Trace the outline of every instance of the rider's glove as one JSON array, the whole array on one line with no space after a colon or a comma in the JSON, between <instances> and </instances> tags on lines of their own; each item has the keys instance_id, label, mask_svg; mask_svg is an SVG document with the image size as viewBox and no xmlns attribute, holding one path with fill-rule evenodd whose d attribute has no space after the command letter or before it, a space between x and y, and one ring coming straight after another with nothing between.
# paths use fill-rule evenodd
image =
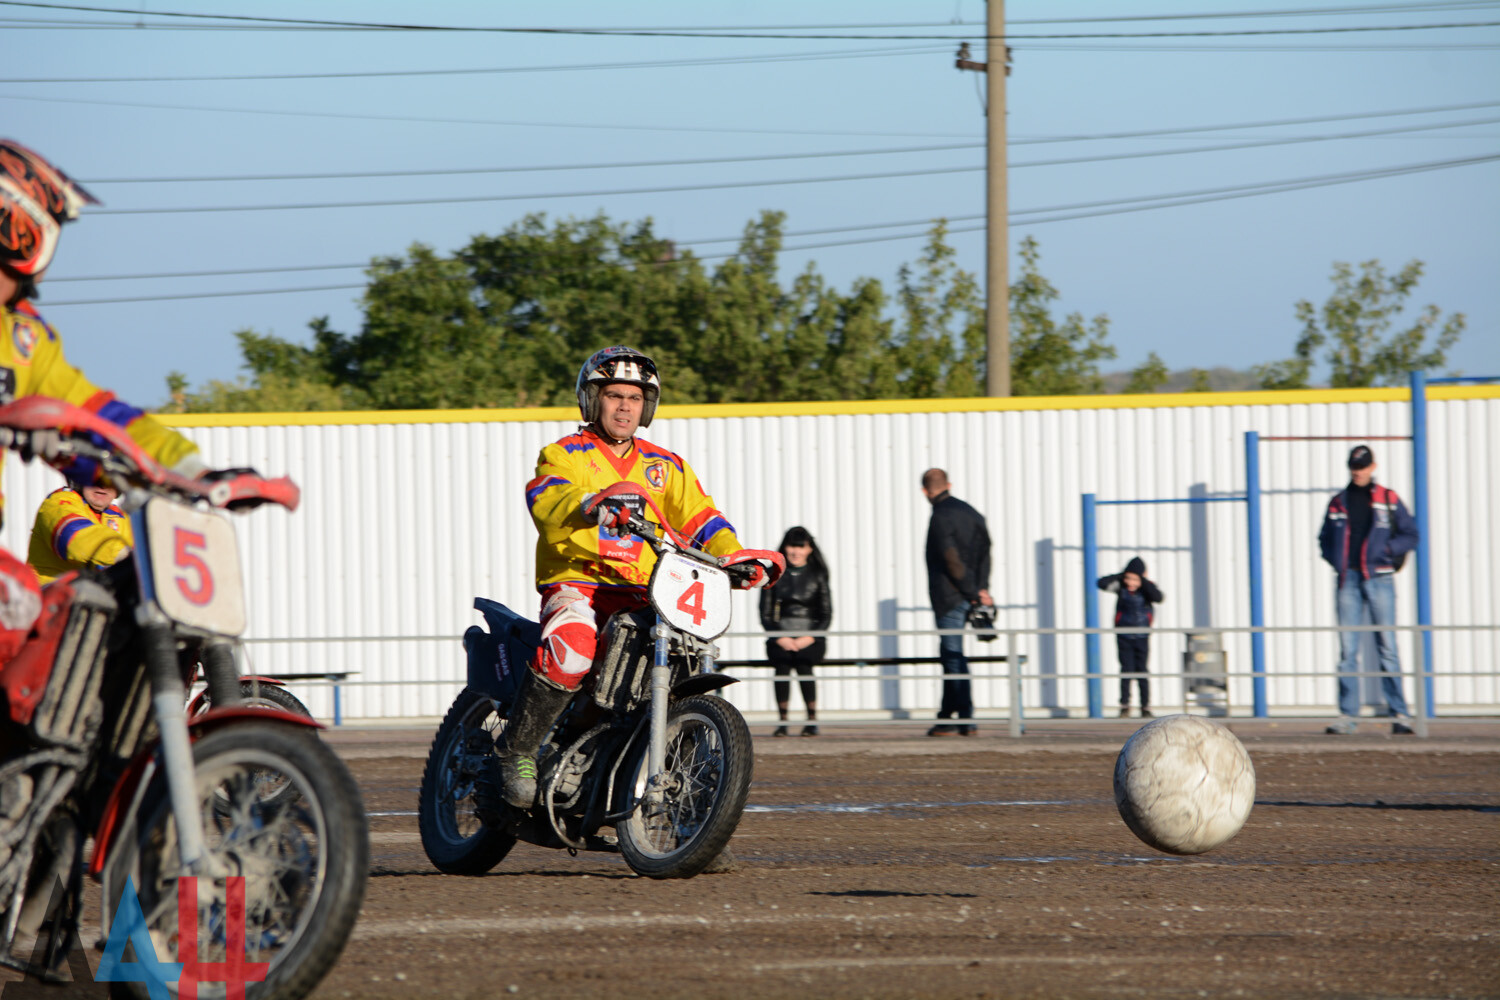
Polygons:
<instances>
[{"instance_id":1,"label":"rider's glove","mask_svg":"<svg viewBox=\"0 0 1500 1000\"><path fill-rule=\"evenodd\" d=\"M600 498L598 494L589 494L584 497L580 505L580 512L584 518L618 534L625 533L632 511L629 500L636 499L643 502L643 498L630 494L620 493Z\"/></svg>"},{"instance_id":2,"label":"rider's glove","mask_svg":"<svg viewBox=\"0 0 1500 1000\"><path fill-rule=\"evenodd\" d=\"M204 471L197 478L200 483L222 483L231 484L242 477L246 477L256 480L261 479L260 475L253 467L236 467ZM257 496L256 498L229 500L221 504L228 509L233 510L250 509L265 501Z\"/></svg>"},{"instance_id":3,"label":"rider's glove","mask_svg":"<svg viewBox=\"0 0 1500 1000\"><path fill-rule=\"evenodd\" d=\"M751 589L773 586L780 577L784 569L784 560L780 553L762 550L743 549L719 558L719 565L729 573L733 586L737 589Z\"/></svg>"}]
</instances>

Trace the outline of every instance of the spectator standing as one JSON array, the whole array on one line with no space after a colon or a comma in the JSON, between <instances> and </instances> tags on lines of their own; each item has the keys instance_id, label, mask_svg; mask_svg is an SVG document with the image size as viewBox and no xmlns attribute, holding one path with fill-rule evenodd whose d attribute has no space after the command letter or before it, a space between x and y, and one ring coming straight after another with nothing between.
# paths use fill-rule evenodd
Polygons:
<instances>
[{"instance_id":1,"label":"spectator standing","mask_svg":"<svg viewBox=\"0 0 1500 1000\"><path fill-rule=\"evenodd\" d=\"M1101 590L1116 594L1117 600L1114 622L1116 628L1131 626L1151 626L1154 617L1152 607L1164 599L1156 585L1146 577L1146 565L1138 555L1129 561L1122 572L1100 578L1096 583ZM1150 718L1148 669L1149 633L1129 634L1116 634L1117 650L1120 667L1120 719L1129 717L1130 684L1132 677L1138 684L1141 718Z\"/></svg>"},{"instance_id":2,"label":"spectator standing","mask_svg":"<svg viewBox=\"0 0 1500 1000\"><path fill-rule=\"evenodd\" d=\"M760 618L766 631L825 631L831 623L832 610L831 591L827 567L812 535L805 527L797 526L787 530L779 548L786 561L786 571L775 586L762 589L760 600ZM826 638L803 635L767 639L767 656L775 669L774 687L780 724L772 736L783 737L789 736L788 721L791 672L796 671L807 714L807 723L800 732L803 737L817 736L817 697L813 669L826 656Z\"/></svg>"},{"instance_id":3,"label":"spectator standing","mask_svg":"<svg viewBox=\"0 0 1500 1000\"><path fill-rule=\"evenodd\" d=\"M1371 448L1362 444L1352 448L1348 460L1350 483L1329 502L1320 534L1321 555L1337 571L1336 596L1337 618L1339 626L1362 625L1367 610L1375 625L1393 625L1396 618L1394 576L1420 539L1415 520L1395 492L1373 481L1377 468ZM1347 735L1356 732L1360 703L1358 670L1362 632L1340 632L1339 695L1340 720L1326 729L1328 734ZM1394 735L1408 735L1414 733L1402 687L1400 662L1394 632L1375 632L1383 692Z\"/></svg>"},{"instance_id":4,"label":"spectator standing","mask_svg":"<svg viewBox=\"0 0 1500 1000\"><path fill-rule=\"evenodd\" d=\"M922 475L922 491L933 507L926 544L926 559L930 599L939 629L959 629L965 626L970 608L976 604L993 606L989 585L991 543L984 517L968 504L951 495L951 485L944 470L933 467ZM939 723L927 731L929 736L975 735L975 726L967 722L955 725L941 720L972 720L973 708L968 663L963 651L963 635L940 636L939 654L944 676L942 701L938 715Z\"/></svg>"}]
</instances>

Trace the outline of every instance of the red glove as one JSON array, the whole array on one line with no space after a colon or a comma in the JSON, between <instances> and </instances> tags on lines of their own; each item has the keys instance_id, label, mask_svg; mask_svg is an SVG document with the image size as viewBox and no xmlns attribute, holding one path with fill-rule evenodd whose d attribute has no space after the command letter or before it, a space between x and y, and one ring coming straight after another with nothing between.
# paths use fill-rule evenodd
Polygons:
<instances>
[{"instance_id":1,"label":"red glove","mask_svg":"<svg viewBox=\"0 0 1500 1000\"><path fill-rule=\"evenodd\" d=\"M785 566L784 557L778 552L763 550L744 549L720 558L719 563L730 574L733 585L738 589L751 589L773 586L783 573Z\"/></svg>"},{"instance_id":2,"label":"red glove","mask_svg":"<svg viewBox=\"0 0 1500 1000\"><path fill-rule=\"evenodd\" d=\"M582 501L580 511L584 517L617 534L624 532L634 508L638 504L644 509L644 497L622 491L611 494L606 491L599 494L589 494ZM616 489L620 484L616 484L611 490Z\"/></svg>"}]
</instances>

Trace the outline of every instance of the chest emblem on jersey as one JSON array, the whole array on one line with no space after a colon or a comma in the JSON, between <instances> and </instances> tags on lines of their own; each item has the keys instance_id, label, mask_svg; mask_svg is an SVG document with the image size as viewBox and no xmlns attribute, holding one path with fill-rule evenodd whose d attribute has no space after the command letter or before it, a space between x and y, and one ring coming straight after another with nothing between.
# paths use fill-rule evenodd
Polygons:
<instances>
[{"instance_id":1,"label":"chest emblem on jersey","mask_svg":"<svg viewBox=\"0 0 1500 1000\"><path fill-rule=\"evenodd\" d=\"M12 335L13 343L18 360L29 363L31 359L36 344L41 334L39 326L26 318L16 317L13 324Z\"/></svg>"},{"instance_id":2,"label":"chest emblem on jersey","mask_svg":"<svg viewBox=\"0 0 1500 1000\"><path fill-rule=\"evenodd\" d=\"M665 463L658 462L647 466L644 472L647 483L656 490L663 490L667 477L667 469Z\"/></svg>"}]
</instances>

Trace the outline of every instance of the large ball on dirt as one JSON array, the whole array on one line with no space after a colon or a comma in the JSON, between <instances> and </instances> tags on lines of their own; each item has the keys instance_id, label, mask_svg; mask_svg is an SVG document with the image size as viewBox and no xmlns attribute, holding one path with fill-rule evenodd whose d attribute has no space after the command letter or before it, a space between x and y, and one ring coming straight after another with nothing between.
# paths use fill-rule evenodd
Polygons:
<instances>
[{"instance_id":1,"label":"large ball on dirt","mask_svg":"<svg viewBox=\"0 0 1500 1000\"><path fill-rule=\"evenodd\" d=\"M1114 774L1115 801L1123 821L1144 843L1163 852L1187 855L1201 854L1224 844L1237 834L1247 820L1254 802L1255 778L1252 763L1243 745L1227 728L1197 717L1181 714L1158 718L1137 730L1123 746L1117 758Z\"/></svg>"}]
</instances>

